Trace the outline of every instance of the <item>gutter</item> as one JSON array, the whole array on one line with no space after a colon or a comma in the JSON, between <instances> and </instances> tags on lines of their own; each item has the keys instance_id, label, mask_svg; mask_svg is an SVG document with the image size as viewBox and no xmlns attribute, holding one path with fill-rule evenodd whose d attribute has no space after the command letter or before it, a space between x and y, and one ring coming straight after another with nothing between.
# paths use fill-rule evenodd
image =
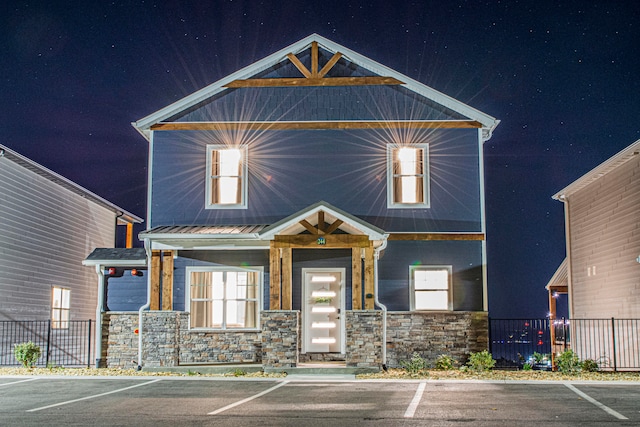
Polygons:
<instances>
[{"instance_id":1,"label":"gutter","mask_svg":"<svg viewBox=\"0 0 640 427\"><path fill-rule=\"evenodd\" d=\"M380 252L384 250L387 246L387 241L385 238L382 243L378 248L374 249L374 301L375 305L381 309L383 313L382 350L382 370L387 371L386 343L387 341L387 307L379 301L378 290L378 263Z\"/></svg>"},{"instance_id":2,"label":"gutter","mask_svg":"<svg viewBox=\"0 0 640 427\"><path fill-rule=\"evenodd\" d=\"M138 313L139 317L138 336L138 350L137 369L139 372L142 368L142 355L143 333L143 311L150 307L151 299L151 274L147 274L147 300L145 304L139 308ZM151 272L151 267L152 257L149 240L145 238L144 242L144 246L146 251L147 259L147 271Z\"/></svg>"}]
</instances>

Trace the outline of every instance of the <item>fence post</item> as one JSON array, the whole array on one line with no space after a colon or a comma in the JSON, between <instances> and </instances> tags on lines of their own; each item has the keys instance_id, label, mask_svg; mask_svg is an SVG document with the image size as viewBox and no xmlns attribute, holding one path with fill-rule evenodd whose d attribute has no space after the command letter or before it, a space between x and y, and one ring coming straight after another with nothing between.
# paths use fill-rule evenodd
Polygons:
<instances>
[{"instance_id":1,"label":"fence post","mask_svg":"<svg viewBox=\"0 0 640 427\"><path fill-rule=\"evenodd\" d=\"M47 322L48 326L47 337L46 350L45 367L49 366L50 352L50 345L52 328L51 327L51 320L50 318Z\"/></svg>"},{"instance_id":2,"label":"fence post","mask_svg":"<svg viewBox=\"0 0 640 427\"><path fill-rule=\"evenodd\" d=\"M615 324L615 320L612 316L611 320L612 336L612 350L613 362L614 372L617 372L617 363L616 348L617 344L616 343Z\"/></svg>"},{"instance_id":3,"label":"fence post","mask_svg":"<svg viewBox=\"0 0 640 427\"><path fill-rule=\"evenodd\" d=\"M566 321L564 317L562 317L563 339L563 352L566 351L567 341L567 340Z\"/></svg>"},{"instance_id":4,"label":"fence post","mask_svg":"<svg viewBox=\"0 0 640 427\"><path fill-rule=\"evenodd\" d=\"M491 332L491 318L489 317L487 317L488 323L488 346L489 348L488 349L490 353L493 353L492 335Z\"/></svg>"},{"instance_id":5,"label":"fence post","mask_svg":"<svg viewBox=\"0 0 640 427\"><path fill-rule=\"evenodd\" d=\"M90 318L88 321L88 332L87 359L87 367L90 368L91 366L91 334L92 330L91 325L92 320Z\"/></svg>"}]
</instances>

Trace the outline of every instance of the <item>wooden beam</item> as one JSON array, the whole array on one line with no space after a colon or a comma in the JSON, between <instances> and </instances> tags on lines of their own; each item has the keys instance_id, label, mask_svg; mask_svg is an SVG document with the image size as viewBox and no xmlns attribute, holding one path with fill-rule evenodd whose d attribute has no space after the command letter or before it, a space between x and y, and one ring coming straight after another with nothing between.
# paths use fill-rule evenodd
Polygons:
<instances>
[{"instance_id":1,"label":"wooden beam","mask_svg":"<svg viewBox=\"0 0 640 427\"><path fill-rule=\"evenodd\" d=\"M281 269L282 285L282 310L292 310L292 248L282 248L282 265Z\"/></svg>"},{"instance_id":2,"label":"wooden beam","mask_svg":"<svg viewBox=\"0 0 640 427\"><path fill-rule=\"evenodd\" d=\"M132 248L133 234L133 223L127 223L126 226L126 240L125 247L128 248Z\"/></svg>"},{"instance_id":3,"label":"wooden beam","mask_svg":"<svg viewBox=\"0 0 640 427\"><path fill-rule=\"evenodd\" d=\"M324 77L330 70L339 60L342 56L342 54L338 52L332 56L332 57L319 72L317 76L321 78Z\"/></svg>"},{"instance_id":4,"label":"wooden beam","mask_svg":"<svg viewBox=\"0 0 640 427\"><path fill-rule=\"evenodd\" d=\"M352 310L362 310L362 267L361 248L352 248Z\"/></svg>"},{"instance_id":5,"label":"wooden beam","mask_svg":"<svg viewBox=\"0 0 640 427\"><path fill-rule=\"evenodd\" d=\"M151 285L150 306L150 310L160 310L160 289L161 267L161 252L158 250L153 250L152 252L151 267L151 271L148 273L151 274Z\"/></svg>"},{"instance_id":6,"label":"wooden beam","mask_svg":"<svg viewBox=\"0 0 640 427\"><path fill-rule=\"evenodd\" d=\"M322 236L305 234L292 235L275 236L274 244L276 248L355 248L369 247L370 243L368 236L364 235L335 234ZM318 243L319 237L325 240L323 245Z\"/></svg>"},{"instance_id":7,"label":"wooden beam","mask_svg":"<svg viewBox=\"0 0 640 427\"><path fill-rule=\"evenodd\" d=\"M325 234L331 234L339 228L343 223L343 221L339 219L338 219L332 223L325 231Z\"/></svg>"},{"instance_id":8,"label":"wooden beam","mask_svg":"<svg viewBox=\"0 0 640 427\"><path fill-rule=\"evenodd\" d=\"M364 291L365 295L364 304L365 310L373 310L375 307L374 294L375 290L374 283L374 250L372 245L365 248L364 267Z\"/></svg>"},{"instance_id":9,"label":"wooden beam","mask_svg":"<svg viewBox=\"0 0 640 427\"><path fill-rule=\"evenodd\" d=\"M344 86L360 86L383 85L401 85L405 83L393 77L381 76L365 76L363 77L321 77L285 78L237 79L223 86L227 88L267 87L312 87L319 86L323 87Z\"/></svg>"},{"instance_id":10,"label":"wooden beam","mask_svg":"<svg viewBox=\"0 0 640 427\"><path fill-rule=\"evenodd\" d=\"M162 310L169 311L173 310L173 289L174 267L173 251L163 251L162 256Z\"/></svg>"},{"instance_id":11,"label":"wooden beam","mask_svg":"<svg viewBox=\"0 0 640 427\"><path fill-rule=\"evenodd\" d=\"M152 125L150 129L154 131L201 130L223 131L228 130L320 130L346 129L344 130L361 129L447 129L459 128L463 129L474 128L481 128L482 126L479 122L471 120L400 120L378 121L371 121L239 121L217 122L173 122L169 123L163 122Z\"/></svg>"},{"instance_id":12,"label":"wooden beam","mask_svg":"<svg viewBox=\"0 0 640 427\"><path fill-rule=\"evenodd\" d=\"M319 60L318 47L318 43L314 41L314 42L311 43L311 70L312 76L313 78L317 78L319 77L318 72L318 64Z\"/></svg>"},{"instance_id":13,"label":"wooden beam","mask_svg":"<svg viewBox=\"0 0 640 427\"><path fill-rule=\"evenodd\" d=\"M317 213L317 217L318 225L317 223L318 234L324 234L325 227L325 222L324 211L320 211Z\"/></svg>"},{"instance_id":14,"label":"wooden beam","mask_svg":"<svg viewBox=\"0 0 640 427\"><path fill-rule=\"evenodd\" d=\"M304 219L300 221L299 222L305 229L311 233L311 234L316 235L318 234L318 229L310 223Z\"/></svg>"},{"instance_id":15,"label":"wooden beam","mask_svg":"<svg viewBox=\"0 0 640 427\"><path fill-rule=\"evenodd\" d=\"M306 78L310 78L312 76L311 73L297 57L291 53L290 53L286 55L289 59L294 65Z\"/></svg>"},{"instance_id":16,"label":"wooden beam","mask_svg":"<svg viewBox=\"0 0 640 427\"><path fill-rule=\"evenodd\" d=\"M275 242L271 241L270 246L270 310L281 310L280 295L280 249L275 246Z\"/></svg>"},{"instance_id":17,"label":"wooden beam","mask_svg":"<svg viewBox=\"0 0 640 427\"><path fill-rule=\"evenodd\" d=\"M442 240L452 240L457 241L466 240L481 241L486 239L484 233L467 233L461 234L439 233L390 233L387 240L404 241L419 241Z\"/></svg>"}]
</instances>

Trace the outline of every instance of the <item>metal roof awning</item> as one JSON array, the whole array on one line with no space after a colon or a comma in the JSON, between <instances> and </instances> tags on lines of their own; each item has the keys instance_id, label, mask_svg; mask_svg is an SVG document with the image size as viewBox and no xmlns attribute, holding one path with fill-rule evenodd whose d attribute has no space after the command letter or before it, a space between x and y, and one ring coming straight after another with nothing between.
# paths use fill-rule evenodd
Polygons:
<instances>
[{"instance_id":1,"label":"metal roof awning","mask_svg":"<svg viewBox=\"0 0 640 427\"><path fill-rule=\"evenodd\" d=\"M86 259L82 261L82 264L86 266L93 266L130 267L143 267L147 265L146 252L144 248L96 248Z\"/></svg>"}]
</instances>

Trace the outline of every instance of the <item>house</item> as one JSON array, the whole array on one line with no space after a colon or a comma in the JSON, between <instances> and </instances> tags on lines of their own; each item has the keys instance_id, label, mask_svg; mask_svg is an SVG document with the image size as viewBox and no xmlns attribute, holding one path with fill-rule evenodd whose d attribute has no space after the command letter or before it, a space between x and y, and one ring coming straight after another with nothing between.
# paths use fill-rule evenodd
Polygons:
<instances>
[{"instance_id":1,"label":"house","mask_svg":"<svg viewBox=\"0 0 640 427\"><path fill-rule=\"evenodd\" d=\"M638 335L640 312L640 214L640 139L553 195L553 199L564 203L565 223L566 257L546 287L549 293L550 314L552 319L556 319L555 294L568 293L569 315L571 322L571 346L583 358L590 358L609 366L626 367L637 364ZM612 337L621 347L614 349L611 345L595 346L587 339L594 336Z\"/></svg>"},{"instance_id":2,"label":"house","mask_svg":"<svg viewBox=\"0 0 640 427\"><path fill-rule=\"evenodd\" d=\"M8 342L26 326L19 326L9 321L51 321L51 328L61 331L68 330L74 321L95 319L98 296L98 289L95 285L95 274L81 266L83 258L96 247L111 247L115 246L117 225L125 226L129 245L132 241L134 223L141 223L142 219L111 203L97 195L5 146L0 144L0 246L0 318L3 329L3 342Z\"/></svg>"},{"instance_id":3,"label":"house","mask_svg":"<svg viewBox=\"0 0 640 427\"><path fill-rule=\"evenodd\" d=\"M227 363L261 363L265 369L285 369L309 362L338 361L350 367L374 368L397 365L417 351L430 360L445 352L462 361L470 352L487 349L487 310L483 159L483 142L490 138L498 120L315 33L208 86L132 124L149 142L148 228L139 235L148 251L148 299L138 312L105 313L107 336L103 354L109 366L128 366L137 356L140 367ZM138 338L138 349L129 347Z\"/></svg>"}]
</instances>

